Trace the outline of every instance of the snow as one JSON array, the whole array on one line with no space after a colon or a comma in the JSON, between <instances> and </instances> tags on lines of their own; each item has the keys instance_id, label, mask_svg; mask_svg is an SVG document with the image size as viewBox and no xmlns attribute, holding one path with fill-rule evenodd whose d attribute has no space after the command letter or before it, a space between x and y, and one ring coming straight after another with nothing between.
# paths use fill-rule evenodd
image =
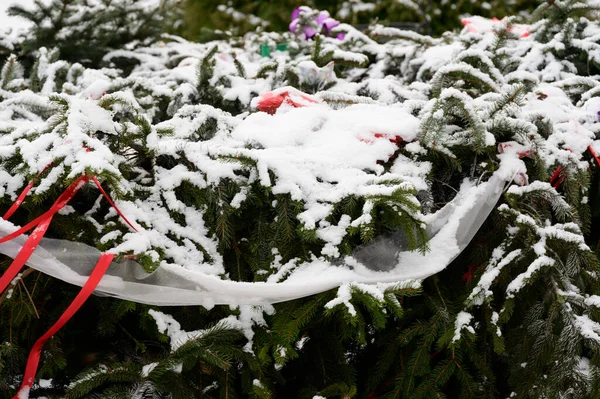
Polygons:
<instances>
[{"instance_id":1,"label":"snow","mask_svg":"<svg viewBox=\"0 0 600 399\"><path fill-rule=\"evenodd\" d=\"M374 64L336 73L332 63L320 68L306 54L292 60L287 50L260 58L255 43L284 38L303 51L310 46L289 36L250 35L243 49L228 42L196 44L172 37L149 47L119 49L105 56L107 64L122 56L140 61L128 77L121 77L116 69L88 69L61 61L51 62L47 50L41 49L39 77L44 81L41 92L3 90L0 106L0 157L21 154L31 176L37 174L56 159L62 159L36 185L35 194L50 192L61 181L89 173L108 175L126 195L115 203L139 230L131 231L112 209L104 213L100 196L86 216L112 254L146 256L159 266L153 274L144 274L133 260L121 262L123 273L105 276L97 290L121 298L159 305L198 304L208 308L225 303L240 311L220 323L243 331L252 352L253 325L265 325L264 314L274 312L272 304L337 288L337 296L324 306L358 316L351 295L358 290L383 303L386 289L400 281L417 288L421 280L444 269L465 248L502 195L517 197L544 190L558 206L568 206L549 182L529 181L523 156L540 158L543 168L550 171L558 165L585 171L591 166L583 155L590 146L600 151L600 140L595 140L600 102L596 79L583 79L589 87L574 104L568 88L578 82L571 65L556 59L549 48L561 45L557 39L541 46L529 37L527 25L512 28L522 38L506 48L507 56L521 59L520 69L504 77L491 60L492 30L505 23L472 17L460 35L437 40L376 25L370 34L390 39L384 45L342 23L339 28L348 31L342 44L336 39L324 38L324 49L338 59L361 64L373 57ZM240 213L252 199L251 190L258 186L300 202L299 227L315 235L324 248L304 259L284 260L276 248L270 248L273 262L254 276L258 281L238 282L227 275L218 237L206 226L206 208L186 205L176 191L185 183L199 190L212 189L227 179L240 187L228 206ZM506 297L512 299L544 268L557 264L546 245L554 238L589 250L576 223L550 223L522 213L507 230L507 242L495 249L456 320L452 343L458 341L464 329L474 334L472 307L492 304L493 284L507 266L517 263L530 249L536 257L506 288ZM340 246L353 228L368 228L377 215L373 198L406 191L405 201L415 207L397 205L397 213L410 215L428 233L430 251L424 253L374 240L366 252L391 255L392 263L382 270L355 256L341 257ZM453 157L452 147L473 144L500 154L474 163L479 170L461 183L455 200L429 213L416 194L431 192L431 162L422 159L433 148ZM135 115L150 126L145 143L153 156L173 157L178 165L141 170L128 162L129 147L115 154L102 136L114 137L141 130L126 115ZM196 67L214 44L218 44L211 87L240 111L231 113L197 102ZM77 285L84 281L76 263L42 246L28 264ZM187 340L202 336L203 330L187 332L170 315L150 310L159 330L169 336L173 351ZM523 96L522 105L496 109L493 105L521 81L540 83L536 89ZM447 74L469 74L484 83L486 93L476 96L455 80L453 87L445 87ZM0 194L14 199L27 178L0 170ZM336 204L352 195L365 200L360 216L340 215L331 223ZM512 249L510 239L519 229L530 229L538 242L526 249ZM573 319L585 337L599 339L600 329L588 316L575 314ZM287 68L299 74L300 85L328 90L309 95L284 85ZM445 102L459 102L469 128L442 123L456 109L442 107ZM491 132L498 125L510 127L514 136L499 144ZM5 16L1 8L3 29L11 29L10 40L23 25ZM268 97L287 97L269 112L258 112ZM45 118L27 108L35 105L51 115L64 107L64 117ZM440 121L439 136L427 135L424 120ZM549 137L541 137L535 124L541 120L554 128ZM0 246L2 252L13 257L21 240ZM600 306L598 296L579 297L586 306ZM68 80L61 90L55 79L59 71L67 71ZM499 312L492 311L490 320L501 337ZM153 103L151 95L167 99L166 111ZM219 9L237 19L247 18L228 6ZM4 220L0 224L2 236L17 227ZM62 103L49 104L48 95L58 90ZM588 42L574 42L597 55L598 49ZM209 138L199 134L208 123L215 126ZM274 72L255 76L265 65L273 65ZM238 73L233 60L243 63L246 73ZM503 191L504 185L512 180L522 184ZM92 260L100 252L83 246ZM506 204L498 209L499 213L515 211ZM478 69L468 62L472 57L480 61ZM146 376L155 365L147 364L142 371ZM574 300L573 290L563 290L565 296ZM305 336L295 344L299 350L306 341ZM405 151L397 155L400 141ZM265 25L254 17L250 23Z\"/></svg>"},{"instance_id":2,"label":"snow","mask_svg":"<svg viewBox=\"0 0 600 399\"><path fill-rule=\"evenodd\" d=\"M9 16L7 13L8 9L13 5L19 5L32 10L34 5L34 0L22 0L18 1L10 0L2 0L0 3L0 44L9 49L13 49L15 42L16 44L32 24L29 21L20 17ZM49 4L52 0L41 0L42 3Z\"/></svg>"},{"instance_id":3,"label":"snow","mask_svg":"<svg viewBox=\"0 0 600 399\"><path fill-rule=\"evenodd\" d=\"M600 342L600 325L596 322L591 319L586 315L574 315L574 324L579 330L582 336L590 340L595 341L596 344Z\"/></svg>"},{"instance_id":4,"label":"snow","mask_svg":"<svg viewBox=\"0 0 600 399\"><path fill-rule=\"evenodd\" d=\"M348 312L351 316L356 317L357 313L355 307L351 303L352 294L351 292L352 288L352 284L343 284L338 290L337 295L335 299L328 302L325 306L326 308L331 309L338 305L342 304L346 307Z\"/></svg>"},{"instance_id":5,"label":"snow","mask_svg":"<svg viewBox=\"0 0 600 399\"><path fill-rule=\"evenodd\" d=\"M310 339L308 336L304 336L297 342L296 342L295 346L297 350L301 350L304 346L306 342Z\"/></svg>"},{"instance_id":6,"label":"snow","mask_svg":"<svg viewBox=\"0 0 600 399\"><path fill-rule=\"evenodd\" d=\"M588 296L585 300L586 305L590 306L599 307L600 309L600 296L594 295Z\"/></svg>"},{"instance_id":7,"label":"snow","mask_svg":"<svg viewBox=\"0 0 600 399\"><path fill-rule=\"evenodd\" d=\"M242 155L256 161L256 169L245 184L251 183L255 179L275 193L289 193L294 200L302 201L305 208L299 217L305 228L314 230L325 245L322 256L339 257L338 246L350 227L357 227L371 223L372 204L367 203L361 216L354 220L344 217L336 226L324 222L333 210L332 204L351 194L363 196L387 195L396 190L428 190L427 177L431 164L399 156L388 173L378 162L387 160L397 147L386 137L400 137L415 154L426 151L417 141L421 119L414 115L410 103L405 106L382 103L382 99L392 99L391 93L395 90L416 101L426 101L418 85L406 88L393 79L371 79L371 89L381 92L378 102L351 105L340 109L329 107L323 101L300 108L282 107L273 115L256 112L236 119L208 107L182 104L171 120L158 124L148 138L149 147L161 154L175 156L182 147L187 158L203 175L181 165L168 170L156 168L156 192L146 201L118 201L117 205L136 223L147 227L136 233L104 235L103 242L117 241L113 252L143 254L158 259L154 246L163 248L176 265L195 272L215 276L224 272L214 238L207 237L201 211L188 209L172 192L183 180L201 189L228 177L240 182L239 165L215 161L215 157ZM8 148L21 151L38 172L57 156L65 156L64 165L71 168L70 177L87 170L110 173L118 178L123 160L112 156L101 142L85 137L96 130L116 135L125 128L115 124L109 111L95 105L96 100L122 99L130 108L139 112L143 109L128 89L102 97L112 79L109 72L85 70L74 88L79 95L65 98L70 104L67 139L49 136L31 142L21 141ZM148 81L155 92L159 86L161 96L181 93L183 102L193 91L194 67L207 49L207 45L194 45L178 40L164 45L164 49L119 50L105 57L125 56L136 57L144 61L128 79L140 83ZM253 92L264 92L269 86L267 79L244 79L235 75L230 87L220 87L226 99L238 99L247 104ZM215 82L222 77L234 74L233 53L251 71L258 70L257 60L236 49L222 48L217 57ZM462 49L456 44L426 49L420 59L447 61ZM441 268L459 249L450 232L438 237L436 242L448 250L434 256ZM190 138L208 118L215 118L220 127L212 140L190 143ZM466 64L460 62L437 71L439 75L450 68L475 73L495 91L500 90L500 77L493 73L494 81ZM446 89L442 99L453 97L461 99L480 125L479 109L472 104L469 97L455 89ZM304 270L321 270L325 263L321 260L303 266L288 262L289 281ZM168 71L179 80L174 84L163 72L173 50L185 54L178 66ZM502 163L507 178L522 171L523 164L505 155ZM399 257L406 277L410 276L408 265L425 261L421 255L404 254ZM40 184L38 191L43 193L64 173L56 167ZM53 73L61 64L49 64L39 72L47 79L43 91L51 91ZM248 199L247 186L243 186L230 205L239 210ZM187 227L179 226L171 220L169 212L185 213ZM462 59L472 56L487 59L482 50L468 50L461 55ZM300 59L296 68L308 70L317 68L308 61ZM345 86L340 80L332 90L340 99ZM174 232L186 245L181 245L165 237ZM363 54L353 53L342 56L358 62ZM484 145L493 145L493 137L485 131ZM57 151L38 151L52 141ZM209 264L204 253L193 247L199 243L213 261ZM445 229L456 232L458 217ZM398 211L413 213L415 218L425 220L424 216L405 209ZM330 74L331 68L325 67L316 72ZM160 133L167 130L175 132L171 137ZM129 182L121 181L124 189L129 190ZM382 183L393 180L401 181L393 185ZM347 99L359 97L349 91ZM349 39L360 34L351 32ZM408 197L417 205L417 199ZM89 154L82 144L94 154Z\"/></svg>"},{"instance_id":8,"label":"snow","mask_svg":"<svg viewBox=\"0 0 600 399\"><path fill-rule=\"evenodd\" d=\"M520 274L508 285L507 290L507 294L509 298L514 297L515 294L521 290L528 279L532 278L537 271L543 267L554 266L555 260L546 256L541 256L530 264L526 271Z\"/></svg>"},{"instance_id":9,"label":"snow","mask_svg":"<svg viewBox=\"0 0 600 399\"><path fill-rule=\"evenodd\" d=\"M481 304L484 300L492 295L490 288L493 282L498 276L503 268L517 258L521 254L522 250L520 249L516 249L505 255L503 251L497 247L493 254L488 266L469 296L468 301L471 301L476 304Z\"/></svg>"},{"instance_id":10,"label":"snow","mask_svg":"<svg viewBox=\"0 0 600 399\"><path fill-rule=\"evenodd\" d=\"M165 252L159 271L197 284L196 293L185 300L211 307L216 303L247 304L285 300L339 286L351 281L369 283L423 278L440 270L465 247L478 226L461 226L461 219L476 208L491 210L499 193L500 179L476 187L470 182L463 183L463 194L439 215L424 215L418 208L420 204L413 192L429 190L428 174L432 165L400 155L387 172L380 163L388 160L398 147L392 140L402 140L415 153L426 151L419 143L420 119L412 112L414 103L390 104L372 100L339 108L329 106L325 99L316 102L284 86L273 92L274 96L290 92L290 102L299 101L303 107L281 106L273 115L261 112L246 113L236 117L206 105L179 104L171 119L154 125L147 139L148 148L158 154L179 158L182 152L190 166L180 164L168 170L157 166L153 171L154 185L143 199L116 201L117 205L138 228L137 232L126 231L119 234L113 229L104 233L101 243L113 243L112 253L145 255L157 263L161 258L155 247ZM203 210L190 208L177 198L174 190L184 182L202 189L229 178L242 186L230 205L240 210L248 199L249 186L255 182L271 189L274 194L287 194L305 206L298 218L305 229L313 229L325 248L311 260L292 260L285 265L273 264L275 272L267 278L267 287L256 283L236 283L223 279L224 271L216 237L210 236L204 223ZM68 108L66 120L57 126L51 126L50 133L29 137L20 129L3 138L7 155L18 150L33 170L40 171L53 159L65 158L61 165L52 168L36 189L40 193L50 188L69 170L67 177L72 178L86 171L110 174L119 180L120 189L129 192L138 184L123 179L119 169L126 164L126 158L111 153L103 142L93 136L99 131L111 136L136 127L131 124L113 122L115 112L143 112L144 108L129 89L102 95L112 78L112 71L86 71L71 87L75 95L60 94ZM368 197L389 195L398 190L406 192L406 201L415 205L414 209L398 204L397 211L410 215L425 226L432 223L437 226L431 244L444 249L427 254L400 252L389 274L377 274L350 257L343 265L332 265L328 258L340 257L339 246L349 229L368 225L372 221L374 205ZM175 76L185 88L181 102L193 91L194 70L187 61L164 73L168 60L162 57L163 51L170 55L173 49L201 58L208 47L175 40L158 49L120 50L108 56L144 55L145 63L133 72L127 81L163 87L166 94L176 95L175 85L170 79ZM367 198L362 214L354 219L345 214L335 226L327 221L336 203L351 195ZM233 89L236 98L247 101L252 90L265 90L267 80L249 79L252 88L243 93L237 83L223 90L227 99ZM454 89L446 89L443 98L458 97L476 118L479 111L467 96ZM212 138L198 140L195 133L209 120L216 120L217 130ZM235 72L228 52L217 56L220 76ZM249 169L237 162L223 162L219 158L240 156L254 161L257 168ZM418 84L403 91L416 102L425 101ZM116 281L108 281L98 288L126 294ZM49 63L39 72L51 83L54 65ZM331 91L340 99L357 99L352 88L350 93ZM378 90L389 90L400 85L388 78ZM178 211L185 219L184 225L177 224L170 215ZM180 300L178 295L165 295L160 303ZM517 162L505 175L510 177L523 166ZM304 287L305 282L318 275L321 283ZM458 231L466 232L469 238L456 242ZM493 137L486 131L483 144L493 144ZM148 297L139 293L134 295L137 301L149 301ZM111 109L100 105L115 100L118 105ZM44 95L25 93L41 103ZM239 53L240 60L253 64L246 54ZM47 128L49 124L40 121L36 128ZM117 215L111 209L105 217L109 219ZM101 229L103 224L94 219L95 228ZM144 118L150 119L154 111L148 110ZM511 163L507 154L501 165ZM260 107L261 96L252 103ZM64 127L66 136L59 134Z\"/></svg>"},{"instance_id":11,"label":"snow","mask_svg":"<svg viewBox=\"0 0 600 399\"><path fill-rule=\"evenodd\" d=\"M171 316L152 309L147 312L155 319L155 321L159 332L165 334L169 337L171 345L171 350L174 351L189 340L199 338L205 333L202 330L190 332L181 331L181 325ZM156 365L149 364L145 366L142 372L148 374Z\"/></svg>"},{"instance_id":12,"label":"snow","mask_svg":"<svg viewBox=\"0 0 600 399\"><path fill-rule=\"evenodd\" d=\"M590 359L585 357L581 357L579 361L578 368L581 374L588 378L592 375L591 374Z\"/></svg>"},{"instance_id":13,"label":"snow","mask_svg":"<svg viewBox=\"0 0 600 399\"><path fill-rule=\"evenodd\" d=\"M258 387L260 388L264 387L262 383L258 379L254 379L253 381L253 385Z\"/></svg>"},{"instance_id":14,"label":"snow","mask_svg":"<svg viewBox=\"0 0 600 399\"><path fill-rule=\"evenodd\" d=\"M39 379L37 383L38 386L42 388L51 388L52 386L52 379Z\"/></svg>"},{"instance_id":15,"label":"snow","mask_svg":"<svg viewBox=\"0 0 600 399\"><path fill-rule=\"evenodd\" d=\"M91 379L98 375L105 373L109 371L109 369L106 365L102 364L98 364L95 368L95 370L93 371L87 372L85 376L82 378L80 378L76 381L72 381L69 385L68 387L71 388L80 383Z\"/></svg>"},{"instance_id":16,"label":"snow","mask_svg":"<svg viewBox=\"0 0 600 399\"><path fill-rule=\"evenodd\" d=\"M254 335L253 326L257 325L262 326L267 326L264 318L264 314L274 314L274 308L268 305L262 306L252 306L242 305L238 307L239 313L237 317L232 315L218 322L217 327L237 329L241 330L244 334L248 341L243 349L249 352L253 351L252 345ZM150 316L154 318L159 332L165 334L169 337L171 345L171 350L174 351L191 339L196 339L200 338L205 334L206 330L199 330L187 332L181 329L181 325L170 315L154 310L149 310Z\"/></svg>"},{"instance_id":17,"label":"snow","mask_svg":"<svg viewBox=\"0 0 600 399\"><path fill-rule=\"evenodd\" d=\"M150 373L158 364L157 362L153 362L143 366L142 369L141 376L143 377L147 377Z\"/></svg>"},{"instance_id":18,"label":"snow","mask_svg":"<svg viewBox=\"0 0 600 399\"><path fill-rule=\"evenodd\" d=\"M20 399L29 399L29 397L30 387L27 387L27 386L21 389L20 389L17 395L17 398Z\"/></svg>"},{"instance_id":19,"label":"snow","mask_svg":"<svg viewBox=\"0 0 600 399\"><path fill-rule=\"evenodd\" d=\"M29 27L29 22L21 18L17 17L10 16L6 13L10 7L14 5L19 5L25 8L32 9L34 5L34 0L21 0L17 1L13 0L3 0L0 4L0 26L4 29L18 29L25 28ZM49 4L52 0L42 0L42 3Z\"/></svg>"},{"instance_id":20,"label":"snow","mask_svg":"<svg viewBox=\"0 0 600 399\"><path fill-rule=\"evenodd\" d=\"M475 331L472 326L469 325L472 319L473 319L473 315L467 312L462 311L457 314L455 322L455 333L452 340L453 343L459 340L461 336L461 331L466 328L470 333L475 334Z\"/></svg>"}]
</instances>

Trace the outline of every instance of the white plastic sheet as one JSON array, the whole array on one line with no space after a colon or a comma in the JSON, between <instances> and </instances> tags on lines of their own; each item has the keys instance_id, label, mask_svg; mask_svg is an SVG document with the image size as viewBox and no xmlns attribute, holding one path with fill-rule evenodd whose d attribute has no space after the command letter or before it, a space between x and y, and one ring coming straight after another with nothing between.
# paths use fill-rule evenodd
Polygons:
<instances>
[{"instance_id":1,"label":"white plastic sheet","mask_svg":"<svg viewBox=\"0 0 600 399\"><path fill-rule=\"evenodd\" d=\"M142 303L162 306L177 305L201 305L210 307L216 304L250 304L255 305L275 303L313 295L350 282L373 284L423 279L442 270L461 253L471 240L496 204L502 192L505 181L496 174L488 181L478 185L465 181L456 197L441 210L427 217L430 250L425 253L402 251L402 233L388 237L382 237L357 249L354 257L347 257L337 264L319 260L301 264L282 282L273 281L249 283L224 280L217 276L198 273L173 265L163 265L152 273L145 272L141 266L132 260L122 260L114 262L94 293ZM82 286L99 258L101 253L95 248L76 242L45 238L28 261L27 265L46 274L75 285ZM26 240L27 236L22 236L0 245L0 253L14 258ZM0 224L0 236L4 236L19 228L3 220Z\"/></svg>"}]
</instances>

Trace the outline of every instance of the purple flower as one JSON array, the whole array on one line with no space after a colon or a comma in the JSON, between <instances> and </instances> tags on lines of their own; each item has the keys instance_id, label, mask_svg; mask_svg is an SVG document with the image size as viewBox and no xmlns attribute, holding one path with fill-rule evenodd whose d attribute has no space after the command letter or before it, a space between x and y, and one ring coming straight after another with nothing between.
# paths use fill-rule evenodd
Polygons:
<instances>
[{"instance_id":1,"label":"purple flower","mask_svg":"<svg viewBox=\"0 0 600 399\"><path fill-rule=\"evenodd\" d=\"M312 39L317 33L322 32L326 35L329 35L331 30L332 29L340 24L340 22L331 17L327 11L321 11L314 17L315 13L310 7L302 6L295 9L291 14L292 21L289 26L290 31L300 35L300 28L305 39ZM336 36L339 40L343 40L345 34L339 34ZM306 17L302 18L303 14L307 14Z\"/></svg>"},{"instance_id":2,"label":"purple flower","mask_svg":"<svg viewBox=\"0 0 600 399\"><path fill-rule=\"evenodd\" d=\"M321 11L317 17L316 21L318 25L323 27L325 31L325 34L329 34L330 30L340 24L340 22L330 17L329 13L326 11Z\"/></svg>"},{"instance_id":3,"label":"purple flower","mask_svg":"<svg viewBox=\"0 0 600 399\"><path fill-rule=\"evenodd\" d=\"M298 26L300 22L299 19L293 19L289 26L289 30L294 33L296 33Z\"/></svg>"},{"instance_id":4,"label":"purple flower","mask_svg":"<svg viewBox=\"0 0 600 399\"><path fill-rule=\"evenodd\" d=\"M296 20L299 17L300 13L300 7L298 8L296 8L292 13L291 17L292 21Z\"/></svg>"},{"instance_id":5,"label":"purple flower","mask_svg":"<svg viewBox=\"0 0 600 399\"><path fill-rule=\"evenodd\" d=\"M324 21L330 17L329 13L326 11L321 11L317 16L316 21L318 25L323 25Z\"/></svg>"},{"instance_id":6,"label":"purple flower","mask_svg":"<svg viewBox=\"0 0 600 399\"><path fill-rule=\"evenodd\" d=\"M304 26L303 32L305 36L306 39L310 39L314 37L315 36L317 32L314 28L310 26L306 26L305 28Z\"/></svg>"},{"instance_id":7,"label":"purple flower","mask_svg":"<svg viewBox=\"0 0 600 399\"><path fill-rule=\"evenodd\" d=\"M301 13L310 12L311 10L309 7L305 6L300 6L293 11L291 17L292 20L298 19Z\"/></svg>"}]
</instances>

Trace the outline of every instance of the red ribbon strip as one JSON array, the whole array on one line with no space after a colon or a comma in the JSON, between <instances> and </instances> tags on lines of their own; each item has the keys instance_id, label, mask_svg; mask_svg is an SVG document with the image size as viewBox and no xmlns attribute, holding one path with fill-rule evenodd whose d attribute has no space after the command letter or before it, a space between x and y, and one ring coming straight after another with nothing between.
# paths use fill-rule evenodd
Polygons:
<instances>
[{"instance_id":1,"label":"red ribbon strip","mask_svg":"<svg viewBox=\"0 0 600 399\"><path fill-rule=\"evenodd\" d=\"M133 225L125 216L115 204L102 187L101 185L95 176L92 176L92 179L98 188L105 198L118 214L133 230L137 232L138 230Z\"/></svg>"},{"instance_id":2,"label":"red ribbon strip","mask_svg":"<svg viewBox=\"0 0 600 399\"><path fill-rule=\"evenodd\" d=\"M23 202L28 193L34 185L35 181L34 180L30 182L20 194L17 199L7 211L4 215L3 218L4 220L8 220L20 206Z\"/></svg>"},{"instance_id":3,"label":"red ribbon strip","mask_svg":"<svg viewBox=\"0 0 600 399\"><path fill-rule=\"evenodd\" d=\"M21 270L43 237L52 219L52 216L39 223L39 224L28 238L23 246L9 267L1 277L0 280L0 293L4 291Z\"/></svg>"},{"instance_id":4,"label":"red ribbon strip","mask_svg":"<svg viewBox=\"0 0 600 399\"><path fill-rule=\"evenodd\" d=\"M33 253L46 232L54 214L64 207L74 196L87 180L87 176L82 176L71 184L64 193L60 196L49 210L25 226L10 234L0 239L0 243L11 240L35 227L35 229L28 238L11 264L5 272L0 278L0 294L4 291L19 272Z\"/></svg>"},{"instance_id":5,"label":"red ribbon strip","mask_svg":"<svg viewBox=\"0 0 600 399\"><path fill-rule=\"evenodd\" d=\"M558 188L563 181L565 177L565 175L561 173L563 169L561 165L559 165L555 170L550 179L550 182L553 188Z\"/></svg>"},{"instance_id":6,"label":"red ribbon strip","mask_svg":"<svg viewBox=\"0 0 600 399\"><path fill-rule=\"evenodd\" d=\"M19 399L27 396L30 389L34 382L36 373L40 358L42 349L46 341L59 331L81 307L94 291L111 264L115 254L102 254L90 276L76 297L54 325L42 336L36 342L30 352L27 363L22 384L18 392L12 399Z\"/></svg>"},{"instance_id":7,"label":"red ribbon strip","mask_svg":"<svg viewBox=\"0 0 600 399\"><path fill-rule=\"evenodd\" d=\"M588 149L596 161L598 165L599 167L600 165L600 158L595 151L591 145L590 146L589 144Z\"/></svg>"},{"instance_id":8,"label":"red ribbon strip","mask_svg":"<svg viewBox=\"0 0 600 399\"><path fill-rule=\"evenodd\" d=\"M551 185L555 188L557 188L561 185L565 178L565 174L563 173L563 169L562 165L559 165L555 170L552 175L550 179L550 181ZM590 152L597 163L599 167L600 165L600 158L596 152L590 144L587 148Z\"/></svg>"},{"instance_id":9,"label":"red ribbon strip","mask_svg":"<svg viewBox=\"0 0 600 399\"><path fill-rule=\"evenodd\" d=\"M29 355L23 380L18 392L12 399L21 399L28 396L29 391L33 385L43 347L46 341L62 328L80 308L94 291L114 259L114 254L102 254L91 274L76 297L54 325L41 337L35 343ZM70 201L81 187L90 179L86 176L82 176L75 181L62 193L49 210L16 231L0 239L0 243L6 242L17 237L35 227L33 231L9 267L0 278L0 293L6 289L33 253L48 229L54 215ZM35 181L30 182L5 214L4 219L10 218L23 202L28 193L34 185ZM96 177L92 176L94 182L103 195L120 216L132 229L137 230L118 208L100 184Z\"/></svg>"},{"instance_id":10,"label":"red ribbon strip","mask_svg":"<svg viewBox=\"0 0 600 399\"><path fill-rule=\"evenodd\" d=\"M20 206L23 202L28 193L34 185L37 177L30 182L20 194L17 199L8 210L3 217L4 220L8 220ZM53 163L49 163L38 175L38 177L44 173Z\"/></svg>"}]
</instances>

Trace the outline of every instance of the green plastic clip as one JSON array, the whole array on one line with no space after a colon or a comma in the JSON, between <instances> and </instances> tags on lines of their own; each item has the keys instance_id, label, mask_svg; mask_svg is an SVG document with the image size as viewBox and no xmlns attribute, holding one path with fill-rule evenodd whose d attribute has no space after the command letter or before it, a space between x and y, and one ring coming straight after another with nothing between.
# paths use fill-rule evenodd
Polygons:
<instances>
[{"instance_id":1,"label":"green plastic clip","mask_svg":"<svg viewBox=\"0 0 600 399\"><path fill-rule=\"evenodd\" d=\"M260 55L264 57L269 57L271 54L271 50L269 46L265 44L261 44L260 47Z\"/></svg>"}]
</instances>

